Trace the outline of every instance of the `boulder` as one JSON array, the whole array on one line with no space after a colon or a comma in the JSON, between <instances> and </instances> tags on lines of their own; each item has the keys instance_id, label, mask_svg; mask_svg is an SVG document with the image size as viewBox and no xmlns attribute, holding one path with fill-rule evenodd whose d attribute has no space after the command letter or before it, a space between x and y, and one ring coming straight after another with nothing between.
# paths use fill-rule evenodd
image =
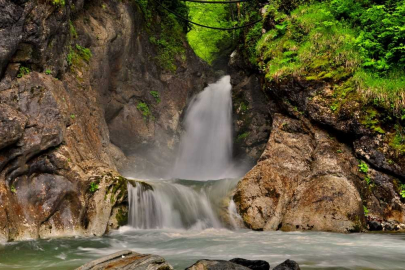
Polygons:
<instances>
[{"instance_id":1,"label":"boulder","mask_svg":"<svg viewBox=\"0 0 405 270\"><path fill-rule=\"evenodd\" d=\"M310 230L344 232L358 231L364 226L365 222L361 197L356 187L360 177L358 173L358 162L348 147L331 137L325 132L305 121L292 119L276 113L274 118L271 136L265 150L256 166L239 182L234 198L245 224L255 230Z\"/></svg>"},{"instance_id":2,"label":"boulder","mask_svg":"<svg viewBox=\"0 0 405 270\"><path fill-rule=\"evenodd\" d=\"M194 264L186 269L187 270L249 270L250 268L229 261L221 260L208 260L204 259L198 261Z\"/></svg>"},{"instance_id":3,"label":"boulder","mask_svg":"<svg viewBox=\"0 0 405 270\"><path fill-rule=\"evenodd\" d=\"M268 262L261 260L249 260L241 258L235 258L229 261L231 262L250 268L248 269L257 270L268 270L270 269L270 265Z\"/></svg>"},{"instance_id":4,"label":"boulder","mask_svg":"<svg viewBox=\"0 0 405 270\"><path fill-rule=\"evenodd\" d=\"M173 269L171 265L166 262L164 258L155 255L141 254L131 251L125 250L101 258L90 262L76 269L77 270L102 270L106 269L113 270L146 270L144 269L153 270L169 270Z\"/></svg>"},{"instance_id":5,"label":"boulder","mask_svg":"<svg viewBox=\"0 0 405 270\"><path fill-rule=\"evenodd\" d=\"M290 260L288 259L281 264L275 267L273 270L300 270L299 264L292 260Z\"/></svg>"}]
</instances>

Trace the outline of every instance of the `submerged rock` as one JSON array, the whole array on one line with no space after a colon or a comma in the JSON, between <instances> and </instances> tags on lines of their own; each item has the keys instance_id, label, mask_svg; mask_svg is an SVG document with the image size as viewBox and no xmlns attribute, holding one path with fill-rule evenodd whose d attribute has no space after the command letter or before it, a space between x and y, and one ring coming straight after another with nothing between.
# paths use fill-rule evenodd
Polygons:
<instances>
[{"instance_id":1,"label":"submerged rock","mask_svg":"<svg viewBox=\"0 0 405 270\"><path fill-rule=\"evenodd\" d=\"M142 270L146 269L151 270L169 270L173 269L171 265L166 262L164 258L154 255L149 255L141 254L131 251L127 250L125 251L121 251L104 257L90 262L76 269L77 270L101 270L105 269L122 270Z\"/></svg>"},{"instance_id":2,"label":"submerged rock","mask_svg":"<svg viewBox=\"0 0 405 270\"><path fill-rule=\"evenodd\" d=\"M286 260L286 261L279 265L274 268L273 270L300 270L299 264L292 260Z\"/></svg>"},{"instance_id":3,"label":"submerged rock","mask_svg":"<svg viewBox=\"0 0 405 270\"><path fill-rule=\"evenodd\" d=\"M187 270L249 270L250 268L229 261L221 260L208 260L204 259L198 261L194 264L186 269Z\"/></svg>"},{"instance_id":4,"label":"submerged rock","mask_svg":"<svg viewBox=\"0 0 405 270\"><path fill-rule=\"evenodd\" d=\"M268 270L270 269L270 265L268 262L261 260L249 260L241 258L235 258L229 261L231 262L250 268L248 269L257 270Z\"/></svg>"}]
</instances>

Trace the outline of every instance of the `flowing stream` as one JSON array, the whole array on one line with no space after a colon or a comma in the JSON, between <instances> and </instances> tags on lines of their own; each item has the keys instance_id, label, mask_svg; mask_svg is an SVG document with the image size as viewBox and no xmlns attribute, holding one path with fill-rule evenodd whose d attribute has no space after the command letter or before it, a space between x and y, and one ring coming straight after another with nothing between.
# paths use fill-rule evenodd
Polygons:
<instances>
[{"instance_id":1,"label":"flowing stream","mask_svg":"<svg viewBox=\"0 0 405 270\"><path fill-rule=\"evenodd\" d=\"M257 232L244 229L235 204L231 199L240 175L232 161L231 98L230 76L225 76L216 83L209 86L194 98L187 111L185 121L186 132L182 136L178 158L171 174L173 180L134 182L128 183L129 215L129 225L121 228L104 237L59 239L17 242L0 245L0 269L73 269L91 260L125 249L130 249L140 253L161 255L176 269L183 269L201 259L223 259L227 260L237 257L267 260L273 267L289 258L297 261L302 269L354 269L358 270L383 269L405 269L405 234L347 234L312 232Z\"/></svg>"}]
</instances>

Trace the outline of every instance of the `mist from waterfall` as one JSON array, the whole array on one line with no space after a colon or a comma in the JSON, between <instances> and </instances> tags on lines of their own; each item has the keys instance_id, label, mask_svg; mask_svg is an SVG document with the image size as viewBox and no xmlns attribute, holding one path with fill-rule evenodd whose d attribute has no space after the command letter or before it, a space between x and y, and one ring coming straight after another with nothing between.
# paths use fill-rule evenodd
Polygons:
<instances>
[{"instance_id":1,"label":"mist from waterfall","mask_svg":"<svg viewBox=\"0 0 405 270\"><path fill-rule=\"evenodd\" d=\"M232 104L230 76L224 76L217 82L208 86L192 100L186 112L185 121L185 131L181 138L179 152L172 174L172 178L200 180L211 180L225 178L229 176L230 170L232 163Z\"/></svg>"}]
</instances>

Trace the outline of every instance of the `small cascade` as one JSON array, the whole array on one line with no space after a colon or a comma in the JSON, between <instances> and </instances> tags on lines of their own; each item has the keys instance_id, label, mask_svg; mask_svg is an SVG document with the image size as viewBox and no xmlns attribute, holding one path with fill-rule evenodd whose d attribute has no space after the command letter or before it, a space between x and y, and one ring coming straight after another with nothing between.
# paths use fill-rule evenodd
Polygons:
<instances>
[{"instance_id":1,"label":"small cascade","mask_svg":"<svg viewBox=\"0 0 405 270\"><path fill-rule=\"evenodd\" d=\"M138 183L133 186L129 183L129 202L130 206L129 225L139 229L158 229L165 228L188 229L192 228L201 229L212 227L218 228L221 227L220 223L215 213L207 196L203 190L197 192L190 187L175 183L167 182L154 182L152 186Z\"/></svg>"},{"instance_id":2,"label":"small cascade","mask_svg":"<svg viewBox=\"0 0 405 270\"><path fill-rule=\"evenodd\" d=\"M232 105L230 76L225 76L214 84L211 84L195 97L189 106L185 118L185 132L181 139L179 152L174 169L172 173L171 178L201 180L210 180L226 178L232 163Z\"/></svg>"},{"instance_id":3,"label":"small cascade","mask_svg":"<svg viewBox=\"0 0 405 270\"><path fill-rule=\"evenodd\" d=\"M219 228L224 227L220 220L230 221L227 227L238 228L238 222L235 215L237 209L231 199L232 207L224 204L226 200L228 203L233 191L239 179L225 179L213 181L198 181L180 180L141 182L131 182L128 186L129 203L130 207L129 216L129 225L139 229L161 229L165 228L180 229L192 229ZM228 212L230 208L232 212Z\"/></svg>"}]
</instances>

